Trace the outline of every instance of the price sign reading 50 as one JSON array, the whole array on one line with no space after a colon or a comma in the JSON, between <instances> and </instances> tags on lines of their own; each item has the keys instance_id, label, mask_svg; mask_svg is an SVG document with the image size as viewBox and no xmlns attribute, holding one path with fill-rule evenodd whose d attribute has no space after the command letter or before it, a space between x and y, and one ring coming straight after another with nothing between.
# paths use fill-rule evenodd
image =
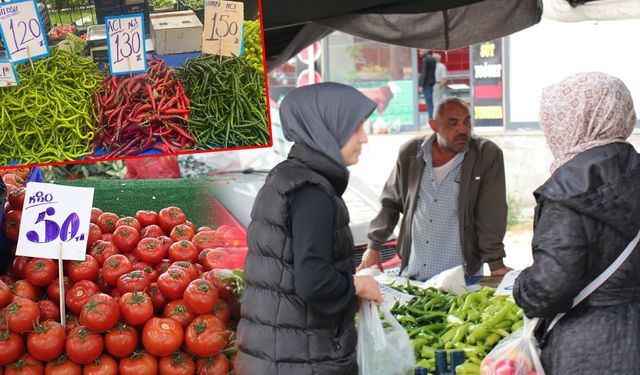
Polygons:
<instances>
[{"instance_id":1,"label":"price sign reading 50","mask_svg":"<svg viewBox=\"0 0 640 375\"><path fill-rule=\"evenodd\" d=\"M85 256L93 197L93 189L72 187L59 185L30 182L27 187L16 254L25 256L57 259L60 255L60 250L62 246L62 259L84 260Z\"/></svg>"},{"instance_id":2,"label":"price sign reading 50","mask_svg":"<svg viewBox=\"0 0 640 375\"><path fill-rule=\"evenodd\" d=\"M242 27L244 18L244 4L241 2L217 0L206 0L205 5L205 22L203 36L203 52L206 53L227 56L240 56L242 51L243 43Z\"/></svg>"},{"instance_id":3,"label":"price sign reading 50","mask_svg":"<svg viewBox=\"0 0 640 375\"><path fill-rule=\"evenodd\" d=\"M108 46L108 50L111 74L113 75L146 72L146 52L143 15L142 14L114 17L106 17L105 20L107 30Z\"/></svg>"},{"instance_id":4,"label":"price sign reading 50","mask_svg":"<svg viewBox=\"0 0 640 375\"><path fill-rule=\"evenodd\" d=\"M43 30L42 23L35 0L19 0L6 3L0 3L0 27L2 31L3 38L10 60L16 63L30 59L34 59L48 56L50 53Z\"/></svg>"}]
</instances>

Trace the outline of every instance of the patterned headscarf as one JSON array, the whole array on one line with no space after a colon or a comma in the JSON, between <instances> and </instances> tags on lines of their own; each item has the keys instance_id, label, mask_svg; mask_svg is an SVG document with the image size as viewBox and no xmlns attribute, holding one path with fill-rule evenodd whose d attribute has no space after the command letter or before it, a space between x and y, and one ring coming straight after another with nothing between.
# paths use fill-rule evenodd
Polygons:
<instances>
[{"instance_id":1,"label":"patterned headscarf","mask_svg":"<svg viewBox=\"0 0 640 375\"><path fill-rule=\"evenodd\" d=\"M590 72L577 74L566 78L558 83L543 89L542 99L540 109L540 124L544 131L547 143L555 159L550 168L552 173L559 167L571 159L579 153L591 148L615 142L624 142L631 134L636 123L636 115L631 95L625 84L619 79L600 72Z\"/></svg>"}]
</instances>

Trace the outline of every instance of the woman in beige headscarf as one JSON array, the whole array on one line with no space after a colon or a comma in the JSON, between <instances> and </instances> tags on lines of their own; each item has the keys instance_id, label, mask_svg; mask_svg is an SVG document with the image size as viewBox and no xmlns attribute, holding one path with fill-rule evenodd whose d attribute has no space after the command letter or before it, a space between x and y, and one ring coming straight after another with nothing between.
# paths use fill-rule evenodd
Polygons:
<instances>
[{"instance_id":1,"label":"woman in beige headscarf","mask_svg":"<svg viewBox=\"0 0 640 375\"><path fill-rule=\"evenodd\" d=\"M636 125L636 116L631 95L621 80L602 73L582 73L567 78L544 90L541 106L540 123L555 160L551 166L552 176L534 192L537 202L534 226L533 250L534 264L520 273L515 283L513 296L528 317L544 318L538 333L542 335L552 318L559 313L567 313L541 341L541 359L547 375L560 374L638 374L640 369L640 250L635 249L618 270L583 302L571 310L573 298L590 282L612 263L635 236L640 227L640 154L626 141Z\"/></svg>"}]
</instances>

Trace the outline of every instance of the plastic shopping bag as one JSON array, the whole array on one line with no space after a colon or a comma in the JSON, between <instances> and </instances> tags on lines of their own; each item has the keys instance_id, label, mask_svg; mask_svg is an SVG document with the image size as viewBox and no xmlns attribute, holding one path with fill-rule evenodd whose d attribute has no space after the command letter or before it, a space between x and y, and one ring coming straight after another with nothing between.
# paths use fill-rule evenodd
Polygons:
<instances>
[{"instance_id":1,"label":"plastic shopping bag","mask_svg":"<svg viewBox=\"0 0 640 375\"><path fill-rule=\"evenodd\" d=\"M363 300L360 307L358 329L357 355L360 375L403 375L409 373L415 365L414 352L407 333L387 309L383 308L379 310L372 301ZM383 311L384 319L380 319L379 311ZM383 321L388 324L383 327Z\"/></svg>"},{"instance_id":2,"label":"plastic shopping bag","mask_svg":"<svg viewBox=\"0 0 640 375\"><path fill-rule=\"evenodd\" d=\"M498 375L502 374L519 375L544 375L545 373L540 360L540 350L537 340L534 335L534 331L538 323L538 318L529 320L525 318L524 326L509 335L499 342L483 360L481 366L481 375Z\"/></svg>"}]
</instances>

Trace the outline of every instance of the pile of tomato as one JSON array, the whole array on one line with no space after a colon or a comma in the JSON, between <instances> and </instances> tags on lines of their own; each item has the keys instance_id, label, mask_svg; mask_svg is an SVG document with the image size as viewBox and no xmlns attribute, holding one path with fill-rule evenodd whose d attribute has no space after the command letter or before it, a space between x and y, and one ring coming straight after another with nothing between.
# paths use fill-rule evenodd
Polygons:
<instances>
[{"instance_id":1,"label":"pile of tomato","mask_svg":"<svg viewBox=\"0 0 640 375\"><path fill-rule=\"evenodd\" d=\"M0 277L0 374L172 374L228 374L232 367L235 349L234 328L239 318L239 301L243 284L241 272L224 269L230 255L221 247L238 240L227 235L233 229L225 226L214 229L207 227L195 228L179 207L168 207L157 212L141 210L129 218L93 208L85 261L64 261L66 325L60 324L58 260L14 256L5 274ZM2 175L8 190L3 231L12 242L17 240L24 197L23 177L14 172ZM15 252L15 243L8 252Z\"/></svg>"}]
</instances>

